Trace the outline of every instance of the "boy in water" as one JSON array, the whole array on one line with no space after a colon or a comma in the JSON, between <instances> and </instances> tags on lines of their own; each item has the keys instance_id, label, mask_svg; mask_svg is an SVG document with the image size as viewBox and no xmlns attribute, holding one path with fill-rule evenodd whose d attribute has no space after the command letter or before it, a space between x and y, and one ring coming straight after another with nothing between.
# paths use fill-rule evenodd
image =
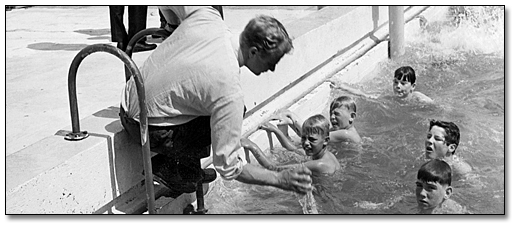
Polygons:
<instances>
[{"instance_id":1,"label":"boy in water","mask_svg":"<svg viewBox=\"0 0 520 230\"><path fill-rule=\"evenodd\" d=\"M453 169L455 175L459 176L467 173L471 170L471 166L465 162L455 155L455 152L459 144L460 138L460 134L459 129L455 123L451 122L441 121L435 120L431 120L429 130L426 138L425 145L425 155L427 159L440 159L446 161Z\"/></svg>"},{"instance_id":2,"label":"boy in water","mask_svg":"<svg viewBox=\"0 0 520 230\"><path fill-rule=\"evenodd\" d=\"M330 175L340 169L340 164L334 155L326 149L326 147L329 141L329 121L323 116L318 114L310 117L303 123L301 137L302 148L306 155L312 157L312 160L303 163L306 167L312 171L313 175ZM277 171L281 171L285 169L299 167L300 164L281 165L279 166L270 161L255 143L244 137L241 141L242 147L251 151L259 163L264 167L270 170Z\"/></svg>"},{"instance_id":3,"label":"boy in water","mask_svg":"<svg viewBox=\"0 0 520 230\"><path fill-rule=\"evenodd\" d=\"M356 105L354 99L348 96L340 96L332 101L330 105L330 120L332 127L330 134L330 142L336 143L341 142L349 142L357 144L361 143L361 138L353 124L354 120L356 117ZM282 124L288 124L295 132L299 137L301 132L300 120L297 115L289 111L285 111L276 115L273 119L278 119L282 121ZM274 132L283 147L294 152L297 148L291 143L286 135L269 122L267 122L259 127L269 132Z\"/></svg>"},{"instance_id":4,"label":"boy in water","mask_svg":"<svg viewBox=\"0 0 520 230\"><path fill-rule=\"evenodd\" d=\"M433 103L433 100L421 92L415 91L416 83L416 77L415 72L413 68L409 66L404 66L397 69L394 74L393 87L393 91L395 96L400 99L406 101L410 102L427 103ZM349 86L345 83L337 83L331 82L331 87L343 90L355 95L356 95L377 100L378 96L365 93L360 90L353 88Z\"/></svg>"},{"instance_id":5,"label":"boy in water","mask_svg":"<svg viewBox=\"0 0 520 230\"><path fill-rule=\"evenodd\" d=\"M459 204L453 200L449 199L453 192L453 188L451 186L451 167L445 162L438 159L434 159L422 165L417 174L416 188L415 190L418 206L420 210L419 214L469 214L469 212Z\"/></svg>"}]
</instances>

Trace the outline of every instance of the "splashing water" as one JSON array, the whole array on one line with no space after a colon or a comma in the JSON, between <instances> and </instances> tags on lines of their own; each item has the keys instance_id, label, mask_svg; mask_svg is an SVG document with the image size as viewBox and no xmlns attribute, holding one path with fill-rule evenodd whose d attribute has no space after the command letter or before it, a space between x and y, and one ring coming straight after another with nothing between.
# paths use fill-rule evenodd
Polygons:
<instances>
[{"instance_id":1,"label":"splashing water","mask_svg":"<svg viewBox=\"0 0 520 230\"><path fill-rule=\"evenodd\" d=\"M308 191L305 195L301 195L295 194L300 197L299 198L298 201L302 208L304 214L319 214L319 213L316 206L316 201L312 193L312 191Z\"/></svg>"}]
</instances>

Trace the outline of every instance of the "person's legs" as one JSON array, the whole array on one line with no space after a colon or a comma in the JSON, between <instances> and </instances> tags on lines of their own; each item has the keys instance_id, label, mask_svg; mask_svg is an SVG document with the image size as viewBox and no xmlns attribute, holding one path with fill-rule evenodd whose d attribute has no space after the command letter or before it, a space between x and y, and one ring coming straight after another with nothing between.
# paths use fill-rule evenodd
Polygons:
<instances>
[{"instance_id":1,"label":"person's legs","mask_svg":"<svg viewBox=\"0 0 520 230\"><path fill-rule=\"evenodd\" d=\"M158 176L166 183L172 185L187 182L197 182L203 178L200 162L200 159L210 156L211 135L210 122L210 117L206 116L204 117L199 117L187 123L175 126L157 127L159 126L149 126L149 135L150 147L152 151L159 153L160 156L156 156L152 160L154 175ZM134 142L140 143L140 127L139 123L126 115L125 111L121 107L120 112L120 117L122 125Z\"/></svg>"},{"instance_id":2,"label":"person's legs","mask_svg":"<svg viewBox=\"0 0 520 230\"><path fill-rule=\"evenodd\" d=\"M126 46L128 41L128 36L123 22L124 10L125 6L109 6L110 25L111 27L111 38L112 42L118 42L117 47L123 50L127 47Z\"/></svg>"},{"instance_id":3,"label":"person's legs","mask_svg":"<svg viewBox=\"0 0 520 230\"><path fill-rule=\"evenodd\" d=\"M133 36L142 30L146 29L147 16L147 12L148 6L128 6L128 12L129 16L128 21L129 26L128 31L128 36L129 40L133 38ZM149 44L145 42L145 38L135 44L134 52L139 52L143 51L152 50L158 47L154 44Z\"/></svg>"}]
</instances>

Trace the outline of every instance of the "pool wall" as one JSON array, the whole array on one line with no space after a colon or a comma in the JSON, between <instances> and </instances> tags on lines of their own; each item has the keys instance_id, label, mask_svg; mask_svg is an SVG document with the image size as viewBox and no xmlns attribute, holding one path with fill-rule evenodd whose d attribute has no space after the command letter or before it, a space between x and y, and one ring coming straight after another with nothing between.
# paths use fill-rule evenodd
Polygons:
<instances>
[{"instance_id":1,"label":"pool wall","mask_svg":"<svg viewBox=\"0 0 520 230\"><path fill-rule=\"evenodd\" d=\"M63 140L63 136L71 127L65 127L57 133L6 157L6 214L60 214L83 213L135 213L142 205L143 185L141 147L129 141L118 119L118 105L99 111L80 121L82 130L88 130L91 136L83 141L72 142ZM327 106L330 89L325 80L340 72L342 81L353 83L358 82L381 61L388 58L387 23L388 7L358 6L360 7L327 7L286 25L287 30L294 38L294 52L282 59L274 73L268 73L259 77L250 77L248 71L243 71L242 83L249 111L243 125L243 135L255 141L261 148L266 149L269 145L265 132L256 131L256 127L279 109L289 108L304 118L323 111ZM183 207L194 201L194 194L184 194L175 199L162 197L157 202L159 213L181 213ZM417 14L421 14L427 18L446 13L446 7L421 7L406 7L405 18L409 20L406 27L413 29L420 29L418 19L413 19ZM202 160L203 166L208 166L212 163L210 157ZM156 190L164 190L164 187L156 186Z\"/></svg>"}]
</instances>

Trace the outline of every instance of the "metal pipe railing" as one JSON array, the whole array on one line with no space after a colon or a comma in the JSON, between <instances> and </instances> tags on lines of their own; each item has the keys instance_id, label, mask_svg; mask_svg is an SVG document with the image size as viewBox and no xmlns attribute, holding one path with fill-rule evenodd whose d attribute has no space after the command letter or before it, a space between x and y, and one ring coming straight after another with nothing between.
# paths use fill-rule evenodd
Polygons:
<instances>
[{"instance_id":1,"label":"metal pipe railing","mask_svg":"<svg viewBox=\"0 0 520 230\"><path fill-rule=\"evenodd\" d=\"M78 68L83 59L89 55L96 52L106 52L114 55L124 62L125 66L130 70L135 81L139 103L140 113L140 122L141 144L145 174L145 181L148 205L148 210L150 214L155 214L155 199L153 183L152 167L151 162L150 145L148 135L148 125L147 110L145 109L145 90L142 76L133 60L123 51L113 46L105 44L94 44L83 48L74 58L69 69L68 82L69 97L72 125L72 132L65 137L66 140L80 140L85 138L89 135L87 131L81 132L80 129L76 90L76 77ZM88 135L82 135L82 133L86 134Z\"/></svg>"},{"instance_id":2,"label":"metal pipe railing","mask_svg":"<svg viewBox=\"0 0 520 230\"><path fill-rule=\"evenodd\" d=\"M130 58L132 57L133 49L137 42L149 35L158 35L164 38L168 37L171 33L161 28L148 28L143 30L142 30L135 34L130 40L126 48L125 47L125 52ZM130 73L128 69L129 68L125 68L125 77L127 82L130 78Z\"/></svg>"},{"instance_id":3,"label":"metal pipe railing","mask_svg":"<svg viewBox=\"0 0 520 230\"><path fill-rule=\"evenodd\" d=\"M404 14L404 6L389 6L389 37L390 43L389 41L390 51L390 58L393 59L403 55L405 52L405 44L404 29L405 25Z\"/></svg>"}]
</instances>

